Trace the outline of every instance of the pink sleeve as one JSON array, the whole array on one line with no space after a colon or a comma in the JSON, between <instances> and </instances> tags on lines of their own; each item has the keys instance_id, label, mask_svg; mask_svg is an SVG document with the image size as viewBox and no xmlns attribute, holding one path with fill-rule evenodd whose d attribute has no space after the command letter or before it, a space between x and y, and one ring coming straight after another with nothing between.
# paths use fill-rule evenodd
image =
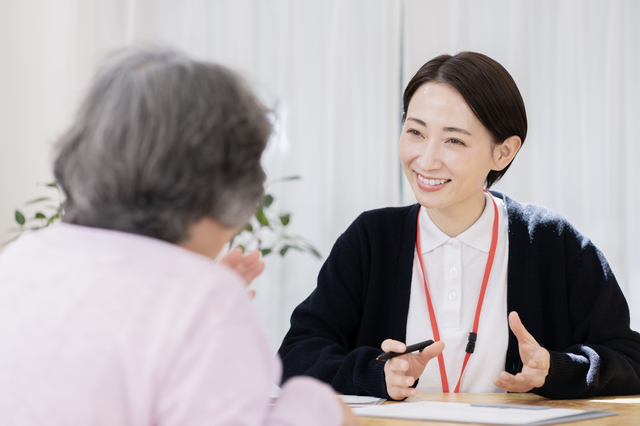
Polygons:
<instances>
[{"instance_id":1,"label":"pink sleeve","mask_svg":"<svg viewBox=\"0 0 640 426\"><path fill-rule=\"evenodd\" d=\"M312 426L341 425L343 421L343 414L336 395L330 386L310 377L300 376L288 380L283 387L279 397L269 414L267 425L299 425Z\"/></svg>"},{"instance_id":2,"label":"pink sleeve","mask_svg":"<svg viewBox=\"0 0 640 426\"><path fill-rule=\"evenodd\" d=\"M339 404L328 386L308 377L291 380L287 383L275 405L269 405L271 394L280 372L279 360L273 357L267 340L259 324L243 283L235 273L231 273L226 269L218 271L218 278L224 280L224 284L198 296L198 304L183 330L167 330L178 336L183 336L180 345L176 345L173 358L167 369L157 393L155 425L160 426L267 425L271 426L300 425L321 425L326 426L341 425L342 414Z\"/></svg>"}]
</instances>

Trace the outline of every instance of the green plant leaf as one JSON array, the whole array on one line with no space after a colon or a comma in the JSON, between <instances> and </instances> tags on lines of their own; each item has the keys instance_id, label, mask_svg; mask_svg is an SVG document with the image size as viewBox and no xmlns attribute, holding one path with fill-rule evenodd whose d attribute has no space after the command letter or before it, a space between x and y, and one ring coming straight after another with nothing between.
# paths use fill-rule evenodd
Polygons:
<instances>
[{"instance_id":1,"label":"green plant leaf","mask_svg":"<svg viewBox=\"0 0 640 426\"><path fill-rule=\"evenodd\" d=\"M272 204L274 200L274 198L272 195L268 194L266 194L263 198L261 202L261 205L266 208L270 207Z\"/></svg>"},{"instance_id":2,"label":"green plant leaf","mask_svg":"<svg viewBox=\"0 0 640 426\"><path fill-rule=\"evenodd\" d=\"M301 177L297 175L292 175L294 176L289 176L275 179L271 181L268 182L268 185L272 185L271 184L283 182L297 180L301 180Z\"/></svg>"},{"instance_id":3,"label":"green plant leaf","mask_svg":"<svg viewBox=\"0 0 640 426\"><path fill-rule=\"evenodd\" d=\"M252 227L251 223L247 223L244 229L245 230L249 232L253 232L253 225Z\"/></svg>"},{"instance_id":4,"label":"green plant leaf","mask_svg":"<svg viewBox=\"0 0 640 426\"><path fill-rule=\"evenodd\" d=\"M281 222L283 226L287 226L290 222L290 214L282 214L284 215L280 215L280 222Z\"/></svg>"},{"instance_id":5,"label":"green plant leaf","mask_svg":"<svg viewBox=\"0 0 640 426\"><path fill-rule=\"evenodd\" d=\"M29 201L25 203L25 205L29 205L41 202L51 200L51 197L41 197Z\"/></svg>"},{"instance_id":6,"label":"green plant leaf","mask_svg":"<svg viewBox=\"0 0 640 426\"><path fill-rule=\"evenodd\" d=\"M258 207L256 211L255 216L259 223L263 226L269 226L269 221L266 216L262 208L263 207Z\"/></svg>"},{"instance_id":7,"label":"green plant leaf","mask_svg":"<svg viewBox=\"0 0 640 426\"><path fill-rule=\"evenodd\" d=\"M261 252L263 257L269 255L267 254L271 253L272 249L268 248L264 248L266 249L262 249Z\"/></svg>"},{"instance_id":8,"label":"green plant leaf","mask_svg":"<svg viewBox=\"0 0 640 426\"><path fill-rule=\"evenodd\" d=\"M39 203L48 202L48 204L40 204L39 209L32 218L27 219L22 211L16 209L14 214L15 220L21 227L14 232L23 232L25 229L40 229L45 227L56 221L60 220L64 211L64 202L61 201L62 195L58 184L55 182L45 184L43 183L38 183L38 185L43 185L51 188L55 188L58 192L57 200L53 197L46 196L33 199L25 203L25 206ZM32 220L38 220L45 221L39 223L36 225L32 225L28 228L24 226ZM43 211L52 210L53 213L49 218L45 212Z\"/></svg>"},{"instance_id":9,"label":"green plant leaf","mask_svg":"<svg viewBox=\"0 0 640 426\"><path fill-rule=\"evenodd\" d=\"M18 224L22 226L24 225L26 221L25 217L19 210L15 210L15 219Z\"/></svg>"},{"instance_id":10,"label":"green plant leaf","mask_svg":"<svg viewBox=\"0 0 640 426\"><path fill-rule=\"evenodd\" d=\"M320 253L313 247L312 246L308 246L307 248L313 255L319 259L322 259L322 257Z\"/></svg>"},{"instance_id":11,"label":"green plant leaf","mask_svg":"<svg viewBox=\"0 0 640 426\"><path fill-rule=\"evenodd\" d=\"M289 249L290 248L293 246L287 244L282 247L279 252L282 257L284 257Z\"/></svg>"}]
</instances>

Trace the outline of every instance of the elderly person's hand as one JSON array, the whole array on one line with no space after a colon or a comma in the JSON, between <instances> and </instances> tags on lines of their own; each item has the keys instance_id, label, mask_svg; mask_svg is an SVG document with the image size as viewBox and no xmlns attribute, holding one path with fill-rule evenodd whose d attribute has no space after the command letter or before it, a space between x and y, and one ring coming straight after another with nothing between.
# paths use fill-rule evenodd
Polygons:
<instances>
[{"instance_id":1,"label":"elderly person's hand","mask_svg":"<svg viewBox=\"0 0 640 426\"><path fill-rule=\"evenodd\" d=\"M428 362L439 355L444 350L444 343L440 341L425 348L422 352L412 353L396 357L386 361L384 368L387 392L392 399L396 400L400 400L417 394L417 390L412 387L417 379L421 376ZM381 346L382 350L386 352L405 352L406 346L404 343L390 339L386 339Z\"/></svg>"},{"instance_id":2,"label":"elderly person's hand","mask_svg":"<svg viewBox=\"0 0 640 426\"><path fill-rule=\"evenodd\" d=\"M359 419L352 411L343 401L338 398L339 403L343 414L343 421L342 426L357 426L359 423Z\"/></svg>"},{"instance_id":3,"label":"elderly person's hand","mask_svg":"<svg viewBox=\"0 0 640 426\"><path fill-rule=\"evenodd\" d=\"M264 261L260 257L260 252L256 250L245 255L241 248L237 247L224 255L219 261L221 263L235 270L245 281L249 285L258 276L263 272L265 265ZM250 289L249 293L252 298L255 296L255 291Z\"/></svg>"},{"instance_id":4,"label":"elderly person's hand","mask_svg":"<svg viewBox=\"0 0 640 426\"><path fill-rule=\"evenodd\" d=\"M544 384L549 371L550 363L550 355L548 351L539 345L530 333L526 330L521 321L516 311L509 313L509 326L516 337L518 341L520 356L524 365L522 371L515 376L505 371L500 374L499 378L494 380L495 385L509 392L527 392L534 388L539 388Z\"/></svg>"}]
</instances>

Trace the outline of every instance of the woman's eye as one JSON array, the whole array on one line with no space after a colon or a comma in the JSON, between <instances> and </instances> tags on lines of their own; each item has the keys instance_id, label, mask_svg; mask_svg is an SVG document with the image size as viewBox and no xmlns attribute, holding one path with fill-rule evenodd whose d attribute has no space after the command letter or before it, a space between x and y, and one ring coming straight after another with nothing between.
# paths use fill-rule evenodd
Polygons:
<instances>
[{"instance_id":1,"label":"woman's eye","mask_svg":"<svg viewBox=\"0 0 640 426\"><path fill-rule=\"evenodd\" d=\"M453 138L451 139L449 139L448 142L455 144L463 145L464 147L465 143L463 141Z\"/></svg>"},{"instance_id":2,"label":"woman's eye","mask_svg":"<svg viewBox=\"0 0 640 426\"><path fill-rule=\"evenodd\" d=\"M419 136L421 136L421 133L418 131L414 129L408 129L407 132L408 133L412 135Z\"/></svg>"}]
</instances>

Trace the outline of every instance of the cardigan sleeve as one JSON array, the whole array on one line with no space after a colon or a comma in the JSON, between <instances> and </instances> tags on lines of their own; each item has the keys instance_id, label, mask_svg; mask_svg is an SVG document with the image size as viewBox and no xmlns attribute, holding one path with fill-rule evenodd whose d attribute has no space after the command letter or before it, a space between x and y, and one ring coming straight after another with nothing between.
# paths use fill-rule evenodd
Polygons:
<instances>
[{"instance_id":1,"label":"cardigan sleeve","mask_svg":"<svg viewBox=\"0 0 640 426\"><path fill-rule=\"evenodd\" d=\"M546 208L530 204L522 204L502 194L497 194L505 199L509 221L509 265L507 298L508 312L517 311L524 325L542 347L550 352L550 369L543 386L531 392L554 399L586 398L598 395L640 394L640 334L630 329L629 307L609 265L602 253L563 216ZM505 370L514 374L521 371L522 364L515 336L510 331Z\"/></svg>"},{"instance_id":2,"label":"cardigan sleeve","mask_svg":"<svg viewBox=\"0 0 640 426\"><path fill-rule=\"evenodd\" d=\"M568 311L573 344L561 351L550 350L551 361L549 373L543 386L533 392L549 398L584 398L600 395L640 394L640 334L630 329L629 309L623 294L604 256L589 240L585 239L582 246L582 252L566 270Z\"/></svg>"},{"instance_id":3,"label":"cardigan sleeve","mask_svg":"<svg viewBox=\"0 0 640 426\"><path fill-rule=\"evenodd\" d=\"M580 255L567 271L569 312L574 344L563 351L549 351L551 358L551 366L545 384L536 393L551 398L585 398L598 395L640 394L640 335L629 328L629 307L607 262L602 253L589 241Z\"/></svg>"},{"instance_id":4,"label":"cardigan sleeve","mask_svg":"<svg viewBox=\"0 0 640 426\"><path fill-rule=\"evenodd\" d=\"M317 287L313 293L294 310L291 319L291 327L284 339L279 352L283 362L283 382L296 375L307 375L312 376L332 385L335 390L344 394L369 395L388 399L383 368L385 363L374 360L382 351L379 347L354 345L360 330L364 302L363 297L364 291L363 266L361 256L354 254L346 244L351 239L347 231L337 241L319 274Z\"/></svg>"},{"instance_id":5,"label":"cardigan sleeve","mask_svg":"<svg viewBox=\"0 0 640 426\"><path fill-rule=\"evenodd\" d=\"M285 337L279 351L283 364L283 381L295 375L307 375L315 377L333 386L336 391L345 394L366 395L389 399L386 389L384 363L375 359L382 351L380 347L384 339L405 340L411 283L411 276L415 245L416 221L420 205L378 209L362 213L338 239L319 274L316 290L293 311L289 333Z\"/></svg>"}]
</instances>

